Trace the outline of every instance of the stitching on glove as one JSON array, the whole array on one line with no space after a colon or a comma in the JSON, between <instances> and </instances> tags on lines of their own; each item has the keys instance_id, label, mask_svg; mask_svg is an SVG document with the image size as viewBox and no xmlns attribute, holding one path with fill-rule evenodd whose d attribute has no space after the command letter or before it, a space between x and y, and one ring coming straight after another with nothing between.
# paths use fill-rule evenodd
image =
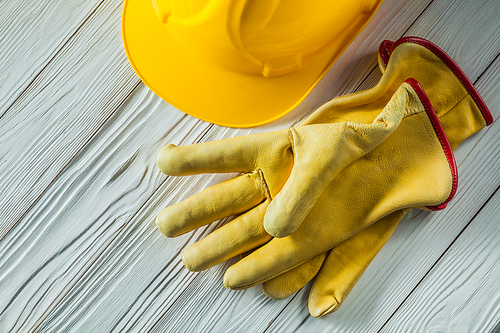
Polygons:
<instances>
[{"instance_id":1,"label":"stitching on glove","mask_svg":"<svg viewBox=\"0 0 500 333\"><path fill-rule=\"evenodd\" d=\"M272 197L269 188L265 179L263 171L260 168L256 170L260 178L260 184L262 185L265 195L268 200L272 200Z\"/></svg>"},{"instance_id":2,"label":"stitching on glove","mask_svg":"<svg viewBox=\"0 0 500 333\"><path fill-rule=\"evenodd\" d=\"M289 140L290 144L290 146L292 154L294 157L295 158L295 139L292 131L290 127L287 132L287 136Z\"/></svg>"},{"instance_id":3,"label":"stitching on glove","mask_svg":"<svg viewBox=\"0 0 500 333\"><path fill-rule=\"evenodd\" d=\"M468 91L467 94L462 97L458 102L457 100L457 103L452 106L447 110L438 116L441 117L445 115L452 110L465 99L470 96L471 97L472 97L470 93Z\"/></svg>"}]
</instances>

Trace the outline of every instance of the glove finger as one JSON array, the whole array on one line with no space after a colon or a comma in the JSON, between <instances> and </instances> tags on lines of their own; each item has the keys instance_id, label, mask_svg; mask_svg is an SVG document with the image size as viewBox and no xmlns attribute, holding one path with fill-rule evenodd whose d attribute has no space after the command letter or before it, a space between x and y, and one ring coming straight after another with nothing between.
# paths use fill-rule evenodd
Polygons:
<instances>
[{"instance_id":1,"label":"glove finger","mask_svg":"<svg viewBox=\"0 0 500 333\"><path fill-rule=\"evenodd\" d=\"M276 147L283 145L286 147L290 145L286 132L283 130L267 133L250 135L196 144L181 146L176 146L172 144L166 145L158 154L156 163L159 169L164 173L173 176L182 176L206 173L210 173L249 172L256 169L256 165L259 156L272 147Z\"/></svg>"},{"instance_id":2,"label":"glove finger","mask_svg":"<svg viewBox=\"0 0 500 333\"><path fill-rule=\"evenodd\" d=\"M312 247L315 242L309 240L304 245L304 238L295 237L299 230L290 236L283 238L274 238L266 244L240 260L240 261L228 268L224 275L224 285L229 289L245 289L269 280L290 270L326 250L319 250Z\"/></svg>"},{"instance_id":3,"label":"glove finger","mask_svg":"<svg viewBox=\"0 0 500 333\"><path fill-rule=\"evenodd\" d=\"M265 295L273 299L279 300L287 297L298 291L302 288L317 275L326 257L328 252L325 252L282 274L272 279L267 281L262 284L262 289Z\"/></svg>"},{"instance_id":4,"label":"glove finger","mask_svg":"<svg viewBox=\"0 0 500 333\"><path fill-rule=\"evenodd\" d=\"M258 206L243 214L216 230L206 237L188 247L184 252L182 258L184 265L191 271L202 271L240 254L244 253L268 242L272 237L266 233L263 227L262 220L269 201L267 200Z\"/></svg>"},{"instance_id":5,"label":"glove finger","mask_svg":"<svg viewBox=\"0 0 500 333\"><path fill-rule=\"evenodd\" d=\"M347 216L341 211L346 207L329 206L331 210L325 221L324 211L313 209L306 222L290 236L282 238L274 238L266 244L245 257L235 264L228 268L224 276L224 285L230 289L244 289L267 281L296 267L318 255L327 251L340 244L363 229L360 225L353 225L353 221L359 221L364 225L364 212L360 211L351 216ZM331 225L324 224L329 221ZM326 197L319 200L325 201ZM321 201L322 205L326 203Z\"/></svg>"},{"instance_id":6,"label":"glove finger","mask_svg":"<svg viewBox=\"0 0 500 333\"><path fill-rule=\"evenodd\" d=\"M399 222L410 209L406 209L401 211L397 211L380 220L332 249L327 257L312 286L309 294L308 305L310 314L315 317L320 318L338 309L362 275L368 266L391 236L399 223Z\"/></svg>"},{"instance_id":7,"label":"glove finger","mask_svg":"<svg viewBox=\"0 0 500 333\"><path fill-rule=\"evenodd\" d=\"M367 154L384 141L397 129L406 113L406 110L412 107L406 87L401 87L371 124L352 122L346 122L331 124L321 124L290 128L290 136L295 157L294 158L295 163L291 173L283 188L270 204L264 219L264 226L267 232L276 237L285 237L293 233L301 224L329 185L339 173L353 162Z\"/></svg>"},{"instance_id":8,"label":"glove finger","mask_svg":"<svg viewBox=\"0 0 500 333\"><path fill-rule=\"evenodd\" d=\"M240 214L256 206L263 201L267 197L267 193L262 181L262 177L260 171L255 171L250 173L244 174L212 186L198 193L183 201L163 209L156 218L156 224L160 231L168 237L175 237L183 234L207 224L226 217Z\"/></svg>"},{"instance_id":9,"label":"glove finger","mask_svg":"<svg viewBox=\"0 0 500 333\"><path fill-rule=\"evenodd\" d=\"M331 312L338 308L347 295L345 285L354 286L364 271L360 271L360 267L366 268L376 254L385 243L392 233L391 228L397 226L398 222L397 218L402 219L398 211L386 217L375 224L361 231L332 250L333 254L328 251L313 258L290 270L262 284L263 292L269 297L275 299L282 299L291 295L302 288L318 274L317 280L322 282L315 282L310 294L311 299L309 306L312 315L317 317L327 314L325 309L332 308ZM337 293L334 297L328 297L329 293L326 289L333 286ZM343 271L343 280L338 279ZM337 300L341 300L340 304Z\"/></svg>"},{"instance_id":10,"label":"glove finger","mask_svg":"<svg viewBox=\"0 0 500 333\"><path fill-rule=\"evenodd\" d=\"M315 257L288 271L262 284L263 292L269 297L275 299L282 299L298 291L318 274L311 290L309 308L313 316L320 317L336 310L347 296L350 290L356 283L368 265L386 242L402 218L401 211L393 213L371 226L361 231L332 250L332 254L328 251ZM335 296L333 292L329 288L335 291Z\"/></svg>"}]
</instances>

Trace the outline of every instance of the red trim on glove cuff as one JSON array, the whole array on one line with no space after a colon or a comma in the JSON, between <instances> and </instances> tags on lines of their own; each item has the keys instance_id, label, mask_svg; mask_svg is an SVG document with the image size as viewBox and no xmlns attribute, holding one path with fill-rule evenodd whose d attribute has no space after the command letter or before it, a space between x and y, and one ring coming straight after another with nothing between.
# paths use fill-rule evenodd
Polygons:
<instances>
[{"instance_id":1,"label":"red trim on glove cuff","mask_svg":"<svg viewBox=\"0 0 500 333\"><path fill-rule=\"evenodd\" d=\"M419 83L415 79L411 78L404 81L407 83L414 89L420 99L436 133L446 156L452 175L452 189L448 198L441 204L433 206L427 206L430 210L435 211L443 209L447 206L448 202L453 198L456 192L458 184L458 175L456 163L452 149L444 130L437 116L427 95Z\"/></svg>"}]
</instances>

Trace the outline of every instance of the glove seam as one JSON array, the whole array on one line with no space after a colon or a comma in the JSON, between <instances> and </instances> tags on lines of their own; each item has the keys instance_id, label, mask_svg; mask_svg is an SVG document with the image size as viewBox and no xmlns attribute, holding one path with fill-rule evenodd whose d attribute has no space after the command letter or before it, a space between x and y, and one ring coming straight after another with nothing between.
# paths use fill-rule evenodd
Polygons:
<instances>
[{"instance_id":1,"label":"glove seam","mask_svg":"<svg viewBox=\"0 0 500 333\"><path fill-rule=\"evenodd\" d=\"M289 140L290 144L290 149L291 147L292 154L294 157L294 159L296 155L295 152L295 138L293 134L292 129L294 127L290 127L287 132L287 136Z\"/></svg>"},{"instance_id":2,"label":"glove seam","mask_svg":"<svg viewBox=\"0 0 500 333\"><path fill-rule=\"evenodd\" d=\"M271 201L272 200L272 196L270 192L269 187L265 179L263 171L259 168L256 170L259 176L260 180L260 185L261 185L264 192L266 198Z\"/></svg>"},{"instance_id":3,"label":"glove seam","mask_svg":"<svg viewBox=\"0 0 500 333\"><path fill-rule=\"evenodd\" d=\"M338 301L337 297L334 295L329 295L335 300L336 304L335 304L330 305L327 309L325 309L321 312L317 318L321 318L324 317L324 316L336 311L341 305L342 303Z\"/></svg>"},{"instance_id":4,"label":"glove seam","mask_svg":"<svg viewBox=\"0 0 500 333\"><path fill-rule=\"evenodd\" d=\"M445 156L449 166L452 177L452 184L450 192L446 200L440 204L426 207L434 211L444 209L448 203L454 196L457 190L458 177L457 176L457 170L453 154L447 138L436 114L425 92L420 85L415 79L408 79L407 81L420 99L421 104L422 104L427 115L427 118L431 124L438 139L442 150Z\"/></svg>"},{"instance_id":5,"label":"glove seam","mask_svg":"<svg viewBox=\"0 0 500 333\"><path fill-rule=\"evenodd\" d=\"M468 97L470 96L472 99L472 97L469 91L465 95L452 106L447 110L438 116L438 118L439 118L445 115L455 108L455 107Z\"/></svg>"}]
</instances>

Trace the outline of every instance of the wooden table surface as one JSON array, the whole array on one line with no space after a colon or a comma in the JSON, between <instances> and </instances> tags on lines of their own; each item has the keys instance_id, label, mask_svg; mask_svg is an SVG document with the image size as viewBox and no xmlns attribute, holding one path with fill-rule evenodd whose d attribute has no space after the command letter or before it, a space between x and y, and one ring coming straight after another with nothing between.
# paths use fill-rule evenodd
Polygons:
<instances>
[{"instance_id":1,"label":"wooden table surface","mask_svg":"<svg viewBox=\"0 0 500 333\"><path fill-rule=\"evenodd\" d=\"M175 203L231 175L183 177L166 177L155 166L156 153L167 143L187 144L285 128L299 122L320 105L334 97L371 87L381 78L376 63L376 51L381 40L413 35L427 38L448 52L464 70L486 101L495 119L500 118L500 0L386 0L366 29L358 37L307 99L288 115L271 124L253 129L229 129L200 121L173 108L144 86L129 65L122 45L120 25L123 2L119 0L0 0L0 332L421 332L495 332L500 330L500 121L466 140L455 152L460 175L457 197L441 212L412 211L403 221L337 312L319 320L308 315L307 305L308 287L281 302L266 298L258 286L241 292L224 289L221 275L234 260L200 273L187 272L179 257L185 248L217 227L218 223L174 239L166 239L155 227L154 218L164 206Z\"/></svg>"}]
</instances>

